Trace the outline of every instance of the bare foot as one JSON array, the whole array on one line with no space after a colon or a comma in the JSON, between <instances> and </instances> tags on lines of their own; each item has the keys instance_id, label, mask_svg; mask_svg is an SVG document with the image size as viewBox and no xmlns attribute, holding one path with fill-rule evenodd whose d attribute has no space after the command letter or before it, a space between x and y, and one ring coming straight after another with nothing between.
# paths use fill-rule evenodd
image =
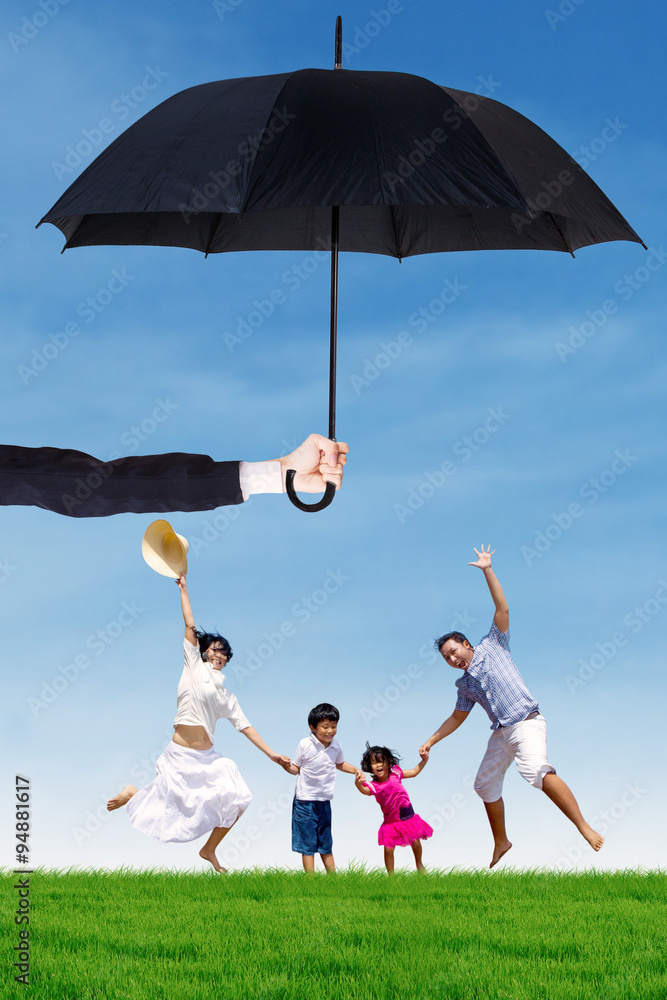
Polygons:
<instances>
[{"instance_id":1,"label":"bare foot","mask_svg":"<svg viewBox=\"0 0 667 1000\"><path fill-rule=\"evenodd\" d=\"M199 851L199 855L202 859L211 863L216 871L222 873L227 873L227 869L220 865L214 851L206 851L204 847Z\"/></svg>"},{"instance_id":2,"label":"bare foot","mask_svg":"<svg viewBox=\"0 0 667 1000\"><path fill-rule=\"evenodd\" d=\"M422 863L418 863L416 867L417 871L421 872L425 872L426 871L425 867Z\"/></svg>"},{"instance_id":3,"label":"bare foot","mask_svg":"<svg viewBox=\"0 0 667 1000\"><path fill-rule=\"evenodd\" d=\"M588 824L586 824L580 831L589 844L595 851L599 851L604 843L604 837L596 831L591 828Z\"/></svg>"},{"instance_id":4,"label":"bare foot","mask_svg":"<svg viewBox=\"0 0 667 1000\"><path fill-rule=\"evenodd\" d=\"M512 846L512 843L508 840L507 840L495 845L491 863L489 867L493 868L499 861L509 850Z\"/></svg>"},{"instance_id":5,"label":"bare foot","mask_svg":"<svg viewBox=\"0 0 667 1000\"><path fill-rule=\"evenodd\" d=\"M119 793L108 800L107 805L107 810L112 811L122 807L137 793L138 789L132 785L128 785Z\"/></svg>"}]
</instances>

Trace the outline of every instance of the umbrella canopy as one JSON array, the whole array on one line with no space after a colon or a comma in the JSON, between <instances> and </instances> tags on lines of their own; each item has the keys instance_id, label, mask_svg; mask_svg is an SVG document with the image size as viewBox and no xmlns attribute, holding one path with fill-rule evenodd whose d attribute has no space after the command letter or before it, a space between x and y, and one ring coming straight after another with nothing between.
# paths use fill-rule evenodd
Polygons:
<instances>
[{"instance_id":1,"label":"umbrella canopy","mask_svg":"<svg viewBox=\"0 0 667 1000\"><path fill-rule=\"evenodd\" d=\"M55 224L66 237L65 247L139 244L187 247L209 254L229 251L332 249L329 404L329 437L335 439L335 407L338 250L369 252L399 257L442 251L493 249L541 249L571 252L586 245L615 240L642 241L608 199L570 155L527 118L494 100L437 85L410 74L341 70L341 22L336 24L336 69L312 70L207 83L178 93L141 118L102 152L40 221ZM335 487L329 483L322 501L309 505L300 502L292 487L294 473L288 470L286 482L289 499L302 510L318 510L332 502Z\"/></svg>"},{"instance_id":2,"label":"umbrella canopy","mask_svg":"<svg viewBox=\"0 0 667 1000\"><path fill-rule=\"evenodd\" d=\"M291 73L214 82L181 91L145 115L102 152L40 221L54 223L66 237L66 246L143 244L188 247L210 253L247 250L330 248L331 206L340 206L340 249L405 257L420 253L485 249L545 249L571 252L583 246L614 240L642 241L581 167L542 130L515 111L491 99L436 85L420 77L400 73L305 69Z\"/></svg>"}]
</instances>

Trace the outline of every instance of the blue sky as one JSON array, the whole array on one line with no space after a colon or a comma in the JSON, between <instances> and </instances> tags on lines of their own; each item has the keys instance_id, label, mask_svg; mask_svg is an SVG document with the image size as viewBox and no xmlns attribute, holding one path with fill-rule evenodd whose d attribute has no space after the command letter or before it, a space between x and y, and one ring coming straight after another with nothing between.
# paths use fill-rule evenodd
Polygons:
<instances>
[{"instance_id":1,"label":"blue sky","mask_svg":"<svg viewBox=\"0 0 667 1000\"><path fill-rule=\"evenodd\" d=\"M306 252L213 255L168 248L100 247L60 252L64 238L54 227L33 227L82 169L121 131L167 97L199 82L333 65L334 16L343 14L346 68L411 72L451 87L490 94L538 123L581 162L650 248L627 242L584 248L575 255L505 251L394 259L345 253L340 260L338 435L351 449L344 489L326 512L308 517L277 496L256 497L242 507L170 518L191 543L190 591L197 621L226 632L236 652L227 677L252 723L276 750L293 754L314 703L330 700L342 711L339 735L348 761L358 763L367 740L396 747L407 765L454 706L454 673L431 650L433 636L458 625L476 642L488 629L493 609L479 570L467 567L475 546L490 542L510 606L513 656L548 721L550 758L577 796L587 818L606 828L607 845L596 857L550 803L510 771L505 788L509 834L515 845L507 866L665 867L665 806L655 762L665 755L660 712L666 690L659 642L667 615L667 571L664 564L665 416L665 156L660 79L664 13L652 3L495 4L477 0L451 11L421 0L276 5L263 0L181 5L10 0L3 9L5 177L2 232L4 442L77 448L100 456L187 451L252 460L280 456L327 421L329 266ZM194 846L160 846L134 831L125 815L104 813L106 798L129 780L143 785L171 733L181 661L182 630L177 589L144 564L139 546L150 515L76 521L32 508L1 508L0 581L6 626L4 685L9 751L3 758L7 806L16 772L31 778L33 863L50 867L201 866ZM461 730L434 749L427 769L409 786L414 806L437 830L423 851L426 865L485 867L492 848L484 812L470 785L490 731L479 707ZM230 867L301 864L290 848L289 804L295 782L221 722L215 747L237 761L256 799L220 854ZM379 866L379 811L341 774L334 802L334 853L340 867L356 860ZM230 350L230 333L278 289L285 297L248 340ZM456 290L439 316L432 305L446 288ZM419 328L409 320L421 309L429 320Z\"/></svg>"}]
</instances>

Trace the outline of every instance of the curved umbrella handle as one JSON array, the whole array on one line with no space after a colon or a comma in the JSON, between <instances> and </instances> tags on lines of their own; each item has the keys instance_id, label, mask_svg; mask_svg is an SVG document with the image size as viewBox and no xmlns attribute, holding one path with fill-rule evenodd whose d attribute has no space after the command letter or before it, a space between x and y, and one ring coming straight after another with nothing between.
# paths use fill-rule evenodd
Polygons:
<instances>
[{"instance_id":1,"label":"curved umbrella handle","mask_svg":"<svg viewBox=\"0 0 667 1000\"><path fill-rule=\"evenodd\" d=\"M286 471L286 491L291 503L299 509L305 512L314 512L322 510L330 505L334 497L336 490L335 484L327 481L325 493L322 498L314 504L307 504L301 501L297 495L293 485L294 478L296 474L295 470L290 469Z\"/></svg>"}]
</instances>

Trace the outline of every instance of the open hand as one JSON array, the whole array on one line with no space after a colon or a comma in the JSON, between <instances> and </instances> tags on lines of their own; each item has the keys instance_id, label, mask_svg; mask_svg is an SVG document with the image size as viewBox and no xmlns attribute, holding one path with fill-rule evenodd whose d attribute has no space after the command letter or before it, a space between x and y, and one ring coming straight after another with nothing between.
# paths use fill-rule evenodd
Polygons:
<instances>
[{"instance_id":1,"label":"open hand","mask_svg":"<svg viewBox=\"0 0 667 1000\"><path fill-rule=\"evenodd\" d=\"M474 550L478 558L476 562L469 562L469 565L477 567L483 570L487 568L491 568L491 557L495 552L496 550L490 551L490 544L487 548L487 551L484 550L484 546L482 544L480 552L475 547Z\"/></svg>"},{"instance_id":2,"label":"open hand","mask_svg":"<svg viewBox=\"0 0 667 1000\"><path fill-rule=\"evenodd\" d=\"M316 434L311 434L295 451L279 459L281 464L284 484L286 469L293 469L297 472L293 483L295 490L310 493L320 492L326 488L326 483L330 481L339 489L342 483L343 471L349 449L345 442L336 442Z\"/></svg>"}]
</instances>

